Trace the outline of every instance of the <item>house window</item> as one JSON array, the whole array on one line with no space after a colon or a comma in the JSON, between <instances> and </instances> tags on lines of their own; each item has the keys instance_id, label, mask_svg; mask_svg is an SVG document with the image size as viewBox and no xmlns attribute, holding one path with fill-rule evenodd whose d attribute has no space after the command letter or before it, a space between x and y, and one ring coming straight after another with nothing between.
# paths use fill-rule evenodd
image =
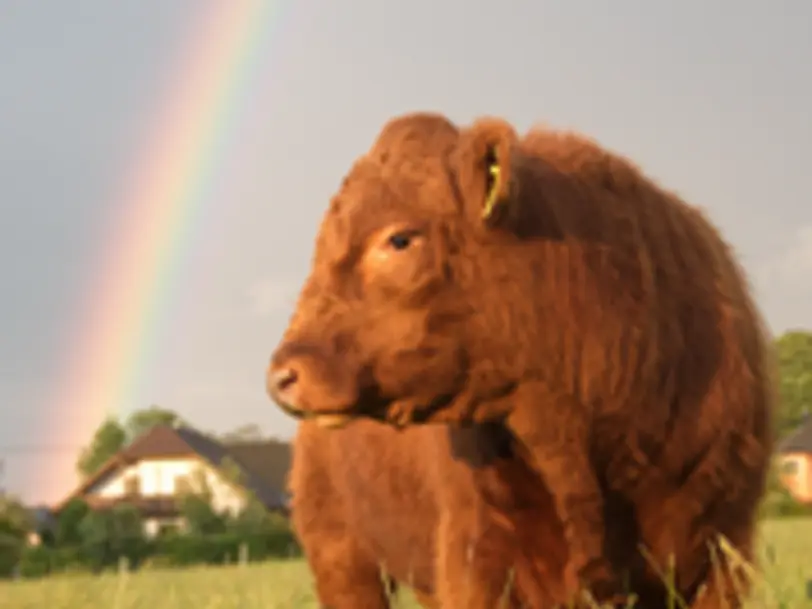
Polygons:
<instances>
[{"instance_id":1,"label":"house window","mask_svg":"<svg viewBox=\"0 0 812 609\"><path fill-rule=\"evenodd\" d=\"M783 462L781 466L781 472L783 475L794 476L798 474L799 468L799 461L795 459L791 459Z\"/></svg>"},{"instance_id":2,"label":"house window","mask_svg":"<svg viewBox=\"0 0 812 609\"><path fill-rule=\"evenodd\" d=\"M125 495L130 496L136 496L140 495L140 478L136 475L131 475L124 479L124 491Z\"/></svg>"}]
</instances>

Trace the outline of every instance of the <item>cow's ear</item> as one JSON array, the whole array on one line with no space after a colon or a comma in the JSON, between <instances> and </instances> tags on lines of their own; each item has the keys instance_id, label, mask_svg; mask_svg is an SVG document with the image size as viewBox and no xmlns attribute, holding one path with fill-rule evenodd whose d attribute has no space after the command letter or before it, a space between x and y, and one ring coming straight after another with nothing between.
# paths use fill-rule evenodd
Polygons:
<instances>
[{"instance_id":1,"label":"cow's ear","mask_svg":"<svg viewBox=\"0 0 812 609\"><path fill-rule=\"evenodd\" d=\"M495 227L507 222L512 215L512 199L517 195L516 172L516 164L520 155L518 148L518 137L512 126L504 120L489 117L478 120L463 132L457 165L466 203L472 213L476 213L480 220L490 227Z\"/></svg>"}]
</instances>

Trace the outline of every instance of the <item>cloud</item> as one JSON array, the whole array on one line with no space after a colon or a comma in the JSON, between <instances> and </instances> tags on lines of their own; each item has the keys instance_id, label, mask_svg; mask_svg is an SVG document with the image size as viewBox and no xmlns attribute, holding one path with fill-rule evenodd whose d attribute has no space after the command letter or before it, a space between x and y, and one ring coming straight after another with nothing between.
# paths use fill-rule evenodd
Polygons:
<instances>
[{"instance_id":1,"label":"cloud","mask_svg":"<svg viewBox=\"0 0 812 609\"><path fill-rule=\"evenodd\" d=\"M289 280L270 278L263 278L254 282L248 289L249 304L251 313L259 317L267 317L281 310L294 305L298 287L293 281Z\"/></svg>"}]
</instances>

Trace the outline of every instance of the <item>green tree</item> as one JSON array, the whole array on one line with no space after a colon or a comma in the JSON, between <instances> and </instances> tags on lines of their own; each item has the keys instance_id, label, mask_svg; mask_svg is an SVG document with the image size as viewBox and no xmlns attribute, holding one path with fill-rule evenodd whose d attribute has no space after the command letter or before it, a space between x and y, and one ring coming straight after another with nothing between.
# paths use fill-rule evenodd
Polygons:
<instances>
[{"instance_id":1,"label":"green tree","mask_svg":"<svg viewBox=\"0 0 812 609\"><path fill-rule=\"evenodd\" d=\"M57 546L74 546L79 544L82 540L82 535L80 526L83 520L90 510L88 504L80 498L74 498L64 505L58 514L55 538Z\"/></svg>"},{"instance_id":2,"label":"green tree","mask_svg":"<svg viewBox=\"0 0 812 609\"><path fill-rule=\"evenodd\" d=\"M89 445L82 450L76 468L82 477L89 477L96 473L105 462L130 442L157 425L172 425L184 422L178 414L162 407L153 405L149 408L136 411L131 414L123 424L118 419L111 417L105 419L95 433Z\"/></svg>"},{"instance_id":3,"label":"green tree","mask_svg":"<svg viewBox=\"0 0 812 609\"><path fill-rule=\"evenodd\" d=\"M261 534L272 531L289 530L288 522L282 517L269 511L255 495L249 494L242 509L227 522L230 530L240 535L248 536Z\"/></svg>"},{"instance_id":4,"label":"green tree","mask_svg":"<svg viewBox=\"0 0 812 609\"><path fill-rule=\"evenodd\" d=\"M89 445L81 451L77 464L78 473L84 478L89 477L96 473L101 466L125 445L127 438L125 430L115 418L107 418L96 431Z\"/></svg>"},{"instance_id":5,"label":"green tree","mask_svg":"<svg viewBox=\"0 0 812 609\"><path fill-rule=\"evenodd\" d=\"M171 426L184 423L180 416L175 412L153 404L150 408L134 411L127 419L124 425L127 434L127 438L131 441L158 425L167 425Z\"/></svg>"},{"instance_id":6,"label":"green tree","mask_svg":"<svg viewBox=\"0 0 812 609\"><path fill-rule=\"evenodd\" d=\"M205 535L223 533L226 529L226 518L222 515L217 513L208 499L202 496L194 494L189 494L181 499L180 507L180 511L185 521L188 533L194 535Z\"/></svg>"},{"instance_id":7,"label":"green tree","mask_svg":"<svg viewBox=\"0 0 812 609\"><path fill-rule=\"evenodd\" d=\"M115 564L120 557L127 557L132 565L136 565L144 556L147 544L144 532L143 520L136 507L123 503L109 509L87 512L80 525L84 557L92 568L98 570Z\"/></svg>"},{"instance_id":8,"label":"green tree","mask_svg":"<svg viewBox=\"0 0 812 609\"><path fill-rule=\"evenodd\" d=\"M213 505L213 493L203 470L198 468L190 475L189 489L180 493L177 504L180 512L185 522L187 533L194 535L203 535L221 533L225 531L227 519L224 515L218 514Z\"/></svg>"},{"instance_id":9,"label":"green tree","mask_svg":"<svg viewBox=\"0 0 812 609\"><path fill-rule=\"evenodd\" d=\"M32 515L19 499L10 494L4 493L0 493L0 519L2 519L4 529L8 532L15 532L21 536L30 531L33 530L34 524Z\"/></svg>"},{"instance_id":10,"label":"green tree","mask_svg":"<svg viewBox=\"0 0 812 609\"><path fill-rule=\"evenodd\" d=\"M131 562L139 558L145 543L145 537L144 520L139 510L133 505L124 503L115 506L112 510L113 540L113 549L116 554L127 556Z\"/></svg>"},{"instance_id":11,"label":"green tree","mask_svg":"<svg viewBox=\"0 0 812 609\"><path fill-rule=\"evenodd\" d=\"M11 574L21 558L26 536L34 527L31 515L21 502L13 496L0 492L0 577L7 577Z\"/></svg>"},{"instance_id":12,"label":"green tree","mask_svg":"<svg viewBox=\"0 0 812 609\"><path fill-rule=\"evenodd\" d=\"M781 403L777 423L777 431L779 435L783 435L793 430L812 409L812 331L794 330L785 333L776 340L776 349L779 377L779 391Z\"/></svg>"},{"instance_id":13,"label":"green tree","mask_svg":"<svg viewBox=\"0 0 812 609\"><path fill-rule=\"evenodd\" d=\"M113 531L112 514L110 510L90 511L85 515L80 524L80 532L82 540L82 556L94 570L98 570L112 562L112 552L111 547L114 535Z\"/></svg>"}]
</instances>

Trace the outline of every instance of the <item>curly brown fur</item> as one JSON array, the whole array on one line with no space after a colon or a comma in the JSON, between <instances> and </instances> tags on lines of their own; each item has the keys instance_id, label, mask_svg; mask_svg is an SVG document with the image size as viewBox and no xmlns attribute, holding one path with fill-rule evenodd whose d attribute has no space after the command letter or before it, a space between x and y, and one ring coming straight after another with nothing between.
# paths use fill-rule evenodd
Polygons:
<instances>
[{"instance_id":1,"label":"curly brown fur","mask_svg":"<svg viewBox=\"0 0 812 609\"><path fill-rule=\"evenodd\" d=\"M510 459L510 435L500 426L474 426L448 429L441 426L418 426L399 432L382 423L360 420L341 430L327 431L308 421L300 425L295 440L289 484L293 499L293 524L315 577L319 603L332 609L388 609L388 594L398 582L412 587L423 607L474 606L477 598L488 600L481 590L487 585L495 594L509 588L511 567L520 566L514 580L524 593L505 608L520 607L519 602L536 602L527 606L545 607L564 600L563 591L557 584L565 551L561 528L544 485L527 484L536 478L524 463ZM545 554L534 558L533 569L525 567L523 535L529 531ZM527 526L543 515L542 526ZM466 579L472 580L473 586L454 585ZM465 554L460 561L453 551Z\"/></svg>"},{"instance_id":2,"label":"curly brown fur","mask_svg":"<svg viewBox=\"0 0 812 609\"><path fill-rule=\"evenodd\" d=\"M429 422L459 425L500 421L515 439L516 452L506 462L509 469L467 467L497 526L482 528L477 511L455 501L452 483L443 495L438 536L454 536L456 529L480 532L484 547L510 529L527 542L509 565L497 550L483 550L478 594L483 606L493 606L495 584L486 577L510 567L523 574L516 586L532 597L535 581L572 596L583 586L606 598L620 594L620 580L627 575L646 606L662 606L664 590L656 572L674 557L677 590L697 607L722 607L736 573L721 582L712 579L709 545L722 533L745 558L750 558L756 506L763 493L772 444L770 427L774 397L766 334L743 272L720 234L699 210L658 186L629 161L578 134L536 128L522 138L503 120L487 118L461 129L440 115L421 113L391 120L368 153L358 159L330 204L318 234L312 269L269 373L269 390L276 401L298 417L340 413L346 417L368 416L401 426ZM466 548L443 542L437 560L437 590L444 607L471 607L461 599ZM532 518L510 509L498 499L525 492L548 494L527 501ZM565 540L565 552L550 552L539 540L556 536ZM495 210L483 219L483 206L490 190L495 193ZM656 565L643 561L637 544L646 546ZM487 171L493 162L502 169L496 182ZM550 567L549 556L563 562Z\"/></svg>"}]
</instances>

